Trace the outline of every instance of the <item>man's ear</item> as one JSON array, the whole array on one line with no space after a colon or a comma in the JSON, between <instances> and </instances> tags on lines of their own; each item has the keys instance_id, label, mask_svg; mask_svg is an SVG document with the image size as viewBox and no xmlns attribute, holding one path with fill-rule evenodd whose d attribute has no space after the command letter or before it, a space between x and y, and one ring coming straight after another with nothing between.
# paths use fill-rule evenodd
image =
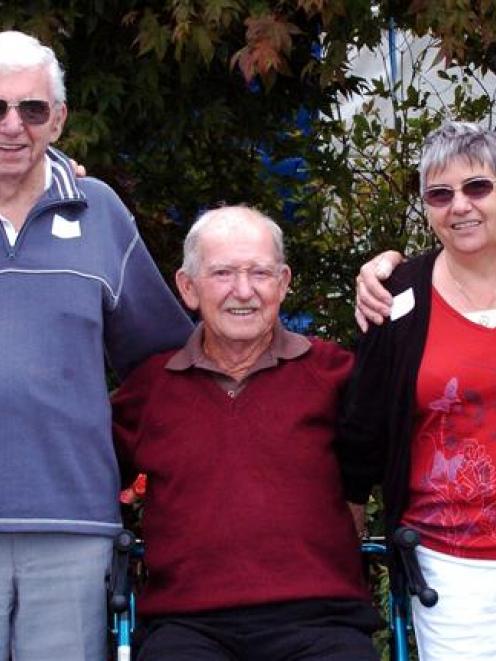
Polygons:
<instances>
[{"instance_id":1,"label":"man's ear","mask_svg":"<svg viewBox=\"0 0 496 661\"><path fill-rule=\"evenodd\" d=\"M191 276L181 269L176 272L175 278L177 287L184 302L190 310L198 310L199 306L199 298L194 280Z\"/></svg>"},{"instance_id":2,"label":"man's ear","mask_svg":"<svg viewBox=\"0 0 496 661\"><path fill-rule=\"evenodd\" d=\"M281 271L279 287L280 292L279 299L281 303L286 296L287 292L291 279L291 271L290 267L286 264L284 264Z\"/></svg>"},{"instance_id":3,"label":"man's ear","mask_svg":"<svg viewBox=\"0 0 496 661\"><path fill-rule=\"evenodd\" d=\"M56 105L54 109L54 114L52 120L50 142L52 143L56 142L59 138L61 134L64 127L67 116L67 107L65 103L61 103Z\"/></svg>"}]
</instances>

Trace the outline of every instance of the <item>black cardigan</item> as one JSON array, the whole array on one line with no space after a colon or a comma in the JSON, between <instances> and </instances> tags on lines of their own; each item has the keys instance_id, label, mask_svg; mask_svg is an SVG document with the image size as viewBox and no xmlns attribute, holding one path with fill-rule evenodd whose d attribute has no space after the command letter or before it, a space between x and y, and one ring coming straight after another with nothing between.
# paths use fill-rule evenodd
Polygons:
<instances>
[{"instance_id":1,"label":"black cardigan","mask_svg":"<svg viewBox=\"0 0 496 661\"><path fill-rule=\"evenodd\" d=\"M366 502L373 484L382 484L385 508L386 534L389 540L399 523L407 505L410 470L410 446L415 417L417 376L427 336L431 305L432 269L439 250L417 257L399 266L386 284L394 296L412 287L416 304L410 312L394 321L387 320L382 326L373 326L360 340L355 365L343 407L336 446L341 465L346 498L353 502Z\"/></svg>"}]
</instances>

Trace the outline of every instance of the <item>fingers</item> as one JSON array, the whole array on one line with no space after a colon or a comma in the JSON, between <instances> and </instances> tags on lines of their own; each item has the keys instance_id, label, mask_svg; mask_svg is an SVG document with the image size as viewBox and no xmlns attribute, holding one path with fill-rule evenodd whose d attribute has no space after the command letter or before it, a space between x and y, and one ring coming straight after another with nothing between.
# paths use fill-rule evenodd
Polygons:
<instances>
[{"instance_id":1,"label":"fingers","mask_svg":"<svg viewBox=\"0 0 496 661\"><path fill-rule=\"evenodd\" d=\"M73 174L77 177L85 177L86 175L86 168L81 164L77 163L74 159L70 159L70 163L73 171Z\"/></svg>"},{"instance_id":2,"label":"fingers","mask_svg":"<svg viewBox=\"0 0 496 661\"><path fill-rule=\"evenodd\" d=\"M80 164L76 164L75 173L76 177L85 177L87 173L86 174L86 169L84 165Z\"/></svg>"},{"instance_id":3,"label":"fingers","mask_svg":"<svg viewBox=\"0 0 496 661\"><path fill-rule=\"evenodd\" d=\"M382 324L385 318L390 315L391 304L387 298L384 302L380 297L382 290L390 297L389 293L379 284L376 286L381 289L374 290L379 292L379 296L371 292L370 288L365 284L360 275L357 279L355 316L359 325L362 330L365 325L365 331L368 327L368 321L378 325Z\"/></svg>"},{"instance_id":4,"label":"fingers","mask_svg":"<svg viewBox=\"0 0 496 661\"><path fill-rule=\"evenodd\" d=\"M365 316L361 311L359 307L357 301L355 308L355 319L360 329L363 333L366 333L368 329L368 324L367 320Z\"/></svg>"},{"instance_id":5,"label":"fingers","mask_svg":"<svg viewBox=\"0 0 496 661\"><path fill-rule=\"evenodd\" d=\"M381 281L389 277L394 269L403 259L402 255L395 251L387 251L377 256L362 266L356 280L356 300L355 317L360 328L365 332L368 327L368 322L380 325L390 313L392 302L392 295L382 286Z\"/></svg>"}]
</instances>

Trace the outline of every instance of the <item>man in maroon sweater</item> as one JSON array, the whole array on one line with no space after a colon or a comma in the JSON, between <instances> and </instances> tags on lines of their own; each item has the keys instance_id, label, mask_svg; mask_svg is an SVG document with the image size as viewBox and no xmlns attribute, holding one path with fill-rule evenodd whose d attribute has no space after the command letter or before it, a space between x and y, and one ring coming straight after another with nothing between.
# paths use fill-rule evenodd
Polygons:
<instances>
[{"instance_id":1,"label":"man in maroon sweater","mask_svg":"<svg viewBox=\"0 0 496 661\"><path fill-rule=\"evenodd\" d=\"M275 222L247 207L226 207L205 213L191 229L185 241L183 265L175 279L187 307L200 312L202 320L184 349L154 356L133 372L114 397L114 427L116 444L125 480L143 471L148 477L143 530L149 579L137 605L148 634L137 658L141 661L173 660L300 661L366 661L378 659L369 636L379 623L363 583L359 546L351 514L344 500L333 445L337 405L352 364L352 356L334 343L308 339L283 329L277 317L290 282L290 269L284 262L282 232Z\"/></svg>"}]
</instances>

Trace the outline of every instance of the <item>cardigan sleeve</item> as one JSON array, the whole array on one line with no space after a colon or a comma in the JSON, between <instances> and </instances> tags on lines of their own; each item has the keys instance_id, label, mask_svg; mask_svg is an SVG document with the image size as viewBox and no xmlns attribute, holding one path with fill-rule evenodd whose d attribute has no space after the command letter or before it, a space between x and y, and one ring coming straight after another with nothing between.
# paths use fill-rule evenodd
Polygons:
<instances>
[{"instance_id":1,"label":"cardigan sleeve","mask_svg":"<svg viewBox=\"0 0 496 661\"><path fill-rule=\"evenodd\" d=\"M365 502L372 486L379 483L386 485L388 501L395 503L393 509L400 511L406 499L409 470L409 448L415 411L415 392L417 375L426 339L430 309L430 295L433 265L439 251L433 251L412 259L397 268L386 285L394 296L411 289L413 302L412 308L393 321L387 319L382 326L372 326L359 343L355 365L340 417L336 447L342 470L346 495L353 502Z\"/></svg>"},{"instance_id":2,"label":"cardigan sleeve","mask_svg":"<svg viewBox=\"0 0 496 661\"><path fill-rule=\"evenodd\" d=\"M344 490L346 499L352 502L362 503L367 501L372 486L382 482L385 464L386 446L388 360L387 333L387 325L372 327L368 333L361 337L356 355L355 365L343 399L338 424L336 443L336 452L341 470Z\"/></svg>"}]
</instances>

